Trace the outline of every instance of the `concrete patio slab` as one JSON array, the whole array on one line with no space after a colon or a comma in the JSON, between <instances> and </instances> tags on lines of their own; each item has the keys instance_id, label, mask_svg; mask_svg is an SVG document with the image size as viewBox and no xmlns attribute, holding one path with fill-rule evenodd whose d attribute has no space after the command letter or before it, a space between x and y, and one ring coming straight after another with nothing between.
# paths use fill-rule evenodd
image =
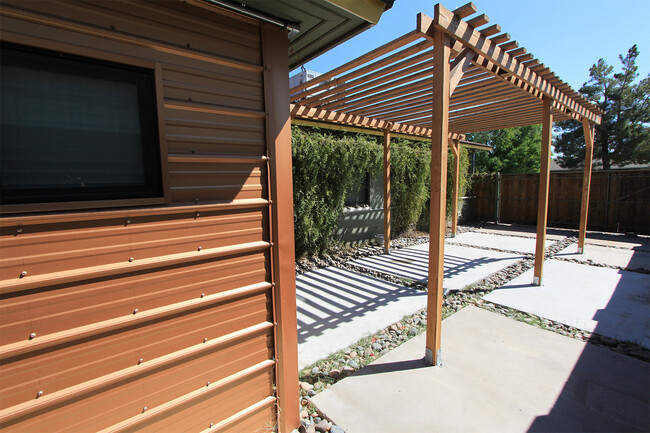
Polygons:
<instances>
[{"instance_id":1,"label":"concrete patio slab","mask_svg":"<svg viewBox=\"0 0 650 433\"><path fill-rule=\"evenodd\" d=\"M591 244L586 244L584 254L578 254L578 245L574 243L555 255L558 257L583 261L591 261L598 264L603 264L638 270L650 270L650 251L607 247Z\"/></svg>"},{"instance_id":2,"label":"concrete patio slab","mask_svg":"<svg viewBox=\"0 0 650 433\"><path fill-rule=\"evenodd\" d=\"M296 282L298 318L298 348L299 368L303 368L364 337L401 319L404 315L411 314L426 306L426 292L416 290L369 277L356 274L338 268L330 267L297 276Z\"/></svg>"},{"instance_id":3,"label":"concrete patio slab","mask_svg":"<svg viewBox=\"0 0 650 433\"><path fill-rule=\"evenodd\" d=\"M536 226L532 226L512 224L497 224L495 225L491 225L477 230L477 232L482 233L504 235L509 235L529 237L536 238ZM547 228L546 237L549 240L557 241L565 238L576 233L577 232L567 229L563 229Z\"/></svg>"},{"instance_id":4,"label":"concrete patio slab","mask_svg":"<svg viewBox=\"0 0 650 433\"><path fill-rule=\"evenodd\" d=\"M496 432L649 431L649 364L599 347L565 337L473 307L467 307L443 321L442 336L444 367L425 367L422 360L425 342L424 335L415 337L361 370L314 397L316 405L349 433L367 433Z\"/></svg>"},{"instance_id":5,"label":"concrete patio slab","mask_svg":"<svg viewBox=\"0 0 650 433\"><path fill-rule=\"evenodd\" d=\"M623 234L607 233L591 233L587 232L585 243L587 244L609 246L639 250L650 251L650 236L628 236Z\"/></svg>"},{"instance_id":6,"label":"concrete patio slab","mask_svg":"<svg viewBox=\"0 0 650 433\"><path fill-rule=\"evenodd\" d=\"M448 244L450 245L445 245L445 255L443 288L451 290L459 290L519 261L526 256ZM349 263L365 268L425 283L428 279L429 242L411 247L396 250L389 255L372 256L354 260Z\"/></svg>"},{"instance_id":7,"label":"concrete patio slab","mask_svg":"<svg viewBox=\"0 0 650 433\"><path fill-rule=\"evenodd\" d=\"M475 232L468 232L457 235L455 238L446 239L446 244L463 244L481 247L485 247L531 254L535 252L536 240L533 238L526 238L510 236L503 236L494 234ZM548 247L555 242L547 239L544 246Z\"/></svg>"},{"instance_id":8,"label":"concrete patio slab","mask_svg":"<svg viewBox=\"0 0 650 433\"><path fill-rule=\"evenodd\" d=\"M533 270L529 270L487 295L482 299L537 315L585 330L614 338L638 343L650 349L650 275L555 260L547 260L544 265L543 286L532 286Z\"/></svg>"}]
</instances>

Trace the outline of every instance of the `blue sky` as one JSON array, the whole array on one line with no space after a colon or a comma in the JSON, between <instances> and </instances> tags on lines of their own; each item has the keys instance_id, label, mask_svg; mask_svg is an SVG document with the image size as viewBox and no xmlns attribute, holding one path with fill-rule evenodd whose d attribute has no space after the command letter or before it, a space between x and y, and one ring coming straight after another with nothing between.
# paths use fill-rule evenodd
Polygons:
<instances>
[{"instance_id":1,"label":"blue sky","mask_svg":"<svg viewBox=\"0 0 650 433\"><path fill-rule=\"evenodd\" d=\"M650 72L650 0L487 0L474 1L479 13L487 13L491 24L496 23L515 40L577 91L589 77L588 68L601 58L618 70L619 65L618 54L625 54L630 47L636 43L640 52L637 62L641 79ZM396 0L393 8L385 13L377 25L306 64L306 68L314 71L325 72L414 29L416 24L416 15L419 11L433 17L433 6L438 2L431 0ZM455 0L441 2L447 9L452 10L468 2Z\"/></svg>"}]
</instances>

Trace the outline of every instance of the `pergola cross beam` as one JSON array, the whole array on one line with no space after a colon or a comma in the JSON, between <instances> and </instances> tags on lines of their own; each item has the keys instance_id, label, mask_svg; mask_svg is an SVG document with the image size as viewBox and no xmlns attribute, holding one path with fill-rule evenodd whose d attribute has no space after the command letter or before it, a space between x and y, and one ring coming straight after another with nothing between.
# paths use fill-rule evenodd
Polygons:
<instances>
[{"instance_id":1,"label":"pergola cross beam","mask_svg":"<svg viewBox=\"0 0 650 433\"><path fill-rule=\"evenodd\" d=\"M600 123L600 116L577 103L532 70L523 66L514 58L489 39L476 30L466 22L456 16L440 4L436 4L434 8L435 13L433 20L434 26L474 50L479 54L497 65L504 70L539 90L547 96L556 101L564 107L591 121ZM427 33L432 30L418 29Z\"/></svg>"}]
</instances>

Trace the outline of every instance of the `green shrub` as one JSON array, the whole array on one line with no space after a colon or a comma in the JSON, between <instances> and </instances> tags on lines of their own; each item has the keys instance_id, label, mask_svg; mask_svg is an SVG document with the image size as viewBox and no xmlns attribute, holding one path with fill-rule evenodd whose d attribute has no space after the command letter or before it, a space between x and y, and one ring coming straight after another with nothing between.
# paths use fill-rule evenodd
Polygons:
<instances>
[{"instance_id":1,"label":"green shrub","mask_svg":"<svg viewBox=\"0 0 650 433\"><path fill-rule=\"evenodd\" d=\"M363 136L352 138L343 134L322 133L318 128L308 128L293 126L292 132L293 179L294 187L294 222L296 253L298 257L307 254L321 253L326 249L332 237L332 233L337 226L347 192L359 183L366 173L377 173L381 170L382 150L375 140L368 139Z\"/></svg>"},{"instance_id":2,"label":"green shrub","mask_svg":"<svg viewBox=\"0 0 650 433\"><path fill-rule=\"evenodd\" d=\"M395 140L391 145L391 194L393 233L397 235L415 226L421 215L429 198L430 184L430 150L425 146L420 145L416 142L412 142L404 140Z\"/></svg>"},{"instance_id":3,"label":"green shrub","mask_svg":"<svg viewBox=\"0 0 650 433\"><path fill-rule=\"evenodd\" d=\"M382 137L337 131L330 131L316 128L292 126L293 177L294 189L294 219L296 256L321 253L328 248L342 212L347 193L358 187L366 173L381 174L383 161ZM414 141L394 138L391 143L391 186L393 234L396 235L415 227L428 231L430 182L430 143L426 141ZM466 149L461 148L461 170L459 196L463 196L469 184L467 170L469 163ZM454 160L452 151L448 156L448 174L447 216L451 215L452 209Z\"/></svg>"},{"instance_id":4,"label":"green shrub","mask_svg":"<svg viewBox=\"0 0 650 433\"><path fill-rule=\"evenodd\" d=\"M455 158L453 153L450 149L447 156L447 183L446 206L446 218L449 222L453 212L453 196L454 180ZM467 148L461 147L460 153L459 198L463 197L471 184L471 175L469 172L469 160ZM421 216L417 223L416 227L420 230L425 231L429 231L430 209L430 202L428 199L423 208ZM461 211L462 201L459 204L459 212Z\"/></svg>"}]
</instances>

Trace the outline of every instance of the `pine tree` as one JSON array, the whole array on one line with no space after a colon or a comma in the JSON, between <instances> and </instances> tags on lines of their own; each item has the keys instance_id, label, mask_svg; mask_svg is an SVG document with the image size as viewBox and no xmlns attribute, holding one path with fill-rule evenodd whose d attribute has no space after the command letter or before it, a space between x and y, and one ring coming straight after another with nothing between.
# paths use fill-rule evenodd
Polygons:
<instances>
[{"instance_id":1,"label":"pine tree","mask_svg":"<svg viewBox=\"0 0 650 433\"><path fill-rule=\"evenodd\" d=\"M646 163L650 161L650 81L650 74L640 81L635 83L638 76L636 61L639 54L636 44L628 50L627 56L618 55L622 64L620 72L614 74L614 68L601 59L589 69L590 78L579 91L587 99L595 104L604 112L601 125L595 125L594 158L602 160L602 168L608 170L613 165L620 166L629 163ZM575 168L584 164L585 142L581 122L571 120L557 123L555 126L562 132L554 142L555 152L560 154L558 161L561 166L568 168Z\"/></svg>"}]
</instances>

